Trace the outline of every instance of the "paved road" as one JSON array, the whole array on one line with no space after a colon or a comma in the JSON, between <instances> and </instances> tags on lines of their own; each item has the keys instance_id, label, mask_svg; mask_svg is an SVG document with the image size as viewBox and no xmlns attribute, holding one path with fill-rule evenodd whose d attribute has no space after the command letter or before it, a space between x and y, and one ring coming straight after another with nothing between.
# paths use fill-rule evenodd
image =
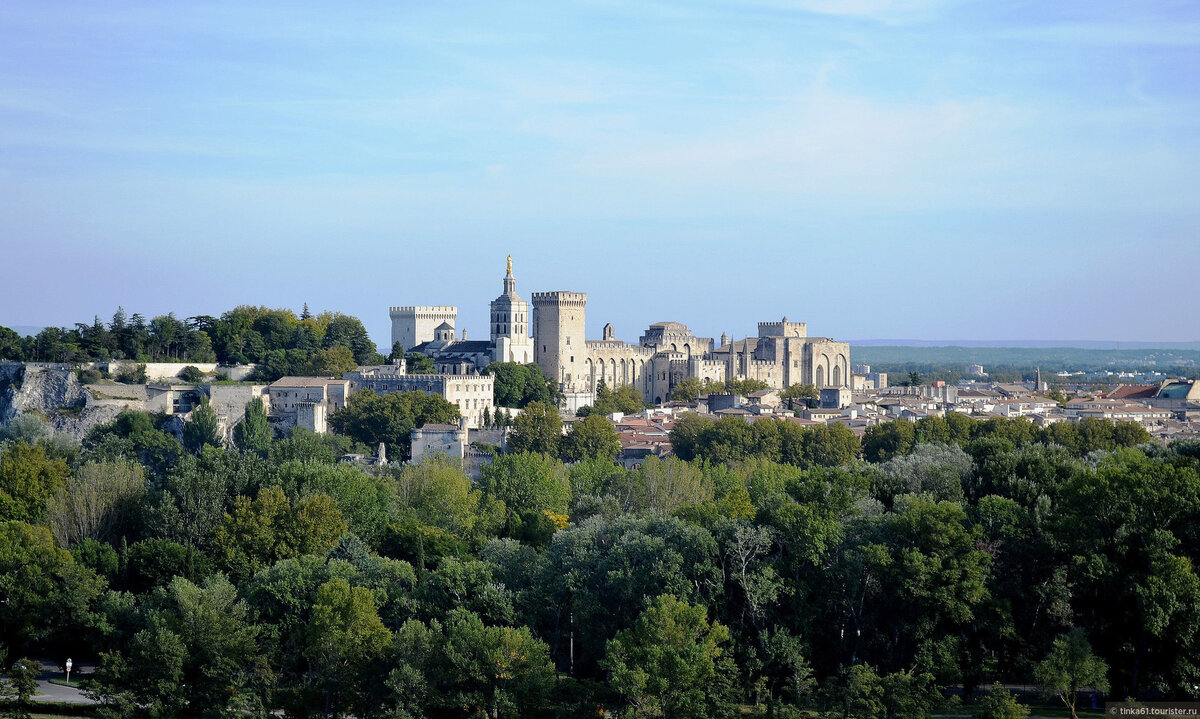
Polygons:
<instances>
[{"instance_id":1,"label":"paved road","mask_svg":"<svg viewBox=\"0 0 1200 719\"><path fill-rule=\"evenodd\" d=\"M78 688L52 684L48 680L52 678L65 679L61 668L49 662L42 661L43 670L37 681L38 694L32 699L37 702L56 702L76 704L95 704L93 700L88 697ZM77 665L72 672L72 680L80 676L80 671L89 674L96 668L92 665Z\"/></svg>"}]
</instances>

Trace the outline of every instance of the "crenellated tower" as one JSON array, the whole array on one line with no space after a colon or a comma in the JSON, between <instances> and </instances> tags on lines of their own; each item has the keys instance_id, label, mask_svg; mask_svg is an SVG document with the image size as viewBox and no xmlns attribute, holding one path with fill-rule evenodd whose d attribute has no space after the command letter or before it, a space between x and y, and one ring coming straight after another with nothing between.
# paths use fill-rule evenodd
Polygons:
<instances>
[{"instance_id":1,"label":"crenellated tower","mask_svg":"<svg viewBox=\"0 0 1200 719\"><path fill-rule=\"evenodd\" d=\"M587 350L585 339L585 314L587 297L586 293L559 291L532 293L532 301L534 312L534 359L548 377L560 383L565 391L585 390L589 379L586 372Z\"/></svg>"}]
</instances>

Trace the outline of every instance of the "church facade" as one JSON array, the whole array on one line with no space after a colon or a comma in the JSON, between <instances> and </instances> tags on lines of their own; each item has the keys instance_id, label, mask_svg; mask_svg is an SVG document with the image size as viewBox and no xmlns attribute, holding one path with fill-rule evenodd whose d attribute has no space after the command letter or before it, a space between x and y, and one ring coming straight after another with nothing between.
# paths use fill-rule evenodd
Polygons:
<instances>
[{"instance_id":1,"label":"church facade","mask_svg":"<svg viewBox=\"0 0 1200 719\"><path fill-rule=\"evenodd\" d=\"M528 303L517 294L510 255L501 295L490 303L490 340L467 342L465 330L457 340L453 324L457 307L418 307L392 308L393 337L414 341L404 349L430 355L438 372L462 375L476 373L492 362L534 362L568 394L579 397L594 393L601 382L610 388L633 385L649 403L667 402L672 389L684 378L695 377L702 380L757 379L778 390L794 384L812 384L819 389L850 387L850 345L825 337L808 337L806 323L787 320L759 322L757 336L732 341L725 334L718 345L712 338L698 337L680 322L658 322L648 326L635 345L616 339L611 323L604 326L601 339L588 341L585 336L587 293L566 291L535 292Z\"/></svg>"}]
</instances>

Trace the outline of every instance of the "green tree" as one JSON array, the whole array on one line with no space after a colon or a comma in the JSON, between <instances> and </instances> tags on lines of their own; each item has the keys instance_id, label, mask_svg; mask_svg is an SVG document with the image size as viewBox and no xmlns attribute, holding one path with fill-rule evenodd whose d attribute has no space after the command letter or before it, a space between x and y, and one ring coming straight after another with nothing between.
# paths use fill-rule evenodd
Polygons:
<instances>
[{"instance_id":1,"label":"green tree","mask_svg":"<svg viewBox=\"0 0 1200 719\"><path fill-rule=\"evenodd\" d=\"M118 581L121 588L138 593L145 593L158 587L165 587L175 577L180 576L197 583L213 573L213 563L207 555L197 550L166 539L147 539L122 548Z\"/></svg>"},{"instance_id":2,"label":"green tree","mask_svg":"<svg viewBox=\"0 0 1200 719\"><path fill-rule=\"evenodd\" d=\"M349 349L352 353L352 361L357 364L370 364L377 351L377 346L371 341L362 321L355 317L335 313L329 320L322 342L323 348L327 350L339 347Z\"/></svg>"},{"instance_id":3,"label":"green tree","mask_svg":"<svg viewBox=\"0 0 1200 719\"><path fill-rule=\"evenodd\" d=\"M202 397L200 405L193 410L189 421L185 423L182 434L183 447L198 455L205 446L221 447L222 441L220 434L218 417L209 404L207 397Z\"/></svg>"},{"instance_id":4,"label":"green tree","mask_svg":"<svg viewBox=\"0 0 1200 719\"><path fill-rule=\"evenodd\" d=\"M204 381L205 375L203 371L194 366L190 365L183 368L178 375L180 379L189 384L198 384Z\"/></svg>"},{"instance_id":5,"label":"green tree","mask_svg":"<svg viewBox=\"0 0 1200 719\"><path fill-rule=\"evenodd\" d=\"M484 369L484 373L495 377L494 389L496 406L500 407L523 408L533 401L558 407L562 396L555 383L545 376L539 365L531 363L523 364L512 362L498 362L490 364Z\"/></svg>"},{"instance_id":6,"label":"green tree","mask_svg":"<svg viewBox=\"0 0 1200 719\"><path fill-rule=\"evenodd\" d=\"M159 429L151 416L144 412L124 410L111 422L94 426L82 442L88 456L98 459L129 459L143 464L155 474L160 476L173 466L183 453L183 446L175 437Z\"/></svg>"},{"instance_id":7,"label":"green tree","mask_svg":"<svg viewBox=\"0 0 1200 719\"><path fill-rule=\"evenodd\" d=\"M835 467L847 465L858 458L861 445L859 438L846 425L837 422L822 426L807 428L802 435L804 466L814 466Z\"/></svg>"},{"instance_id":8,"label":"green tree","mask_svg":"<svg viewBox=\"0 0 1200 719\"><path fill-rule=\"evenodd\" d=\"M0 687L0 691L10 695L6 699L12 703L3 716L14 719L31 719L33 704L32 699L37 693L37 679L42 670L41 664L30 659L24 658L14 662L8 669L7 687Z\"/></svg>"},{"instance_id":9,"label":"green tree","mask_svg":"<svg viewBox=\"0 0 1200 719\"><path fill-rule=\"evenodd\" d=\"M724 389L726 393L736 394L745 396L754 392L768 389L769 387L764 381L752 378L747 378L743 379L734 379L726 380Z\"/></svg>"},{"instance_id":10,"label":"green tree","mask_svg":"<svg viewBox=\"0 0 1200 719\"><path fill-rule=\"evenodd\" d=\"M392 450L392 455L406 460L411 450L411 431L428 423L457 423L459 416L458 408L441 397L417 391L392 393L378 395L368 388L352 395L345 406L329 415L329 423L336 431L373 448L382 442Z\"/></svg>"},{"instance_id":11,"label":"green tree","mask_svg":"<svg viewBox=\"0 0 1200 719\"><path fill-rule=\"evenodd\" d=\"M687 413L678 419L670 433L670 438L675 455L682 460L691 460L697 457L701 446L701 441L706 431L712 427L714 421L695 413Z\"/></svg>"},{"instance_id":12,"label":"green tree","mask_svg":"<svg viewBox=\"0 0 1200 719\"><path fill-rule=\"evenodd\" d=\"M396 484L387 477L365 471L349 462L332 465L298 462L288 462L278 468L269 482L281 487L294 504L310 496L327 495L333 499L350 532L373 545L379 540L388 524L397 517L399 506Z\"/></svg>"},{"instance_id":13,"label":"green tree","mask_svg":"<svg viewBox=\"0 0 1200 719\"><path fill-rule=\"evenodd\" d=\"M721 417L700 434L692 450L695 457L714 463L736 462L755 456L774 461L779 461L781 448L777 440L764 446L761 439L778 439L777 425L770 421L758 421L753 426L742 417Z\"/></svg>"},{"instance_id":14,"label":"green tree","mask_svg":"<svg viewBox=\"0 0 1200 719\"><path fill-rule=\"evenodd\" d=\"M695 402L704 390L704 383L699 377L689 377L682 378L671 391L670 398L673 401L686 402Z\"/></svg>"},{"instance_id":15,"label":"green tree","mask_svg":"<svg viewBox=\"0 0 1200 719\"><path fill-rule=\"evenodd\" d=\"M0 524L0 583L4 601L0 603L0 646L23 652L28 648L81 649L80 644L98 624L99 619L94 613L95 605L104 588L104 582L92 571L76 563L69 552L56 546L47 528L9 520Z\"/></svg>"},{"instance_id":16,"label":"green tree","mask_svg":"<svg viewBox=\"0 0 1200 719\"><path fill-rule=\"evenodd\" d=\"M410 374L435 374L435 368L433 360L430 356L416 352L403 354L406 361L406 371Z\"/></svg>"},{"instance_id":17,"label":"green tree","mask_svg":"<svg viewBox=\"0 0 1200 719\"><path fill-rule=\"evenodd\" d=\"M1200 512L1200 476L1193 465L1150 458L1137 449L1119 449L1101 459L1095 467L1087 466L1063 483L1055 502L1058 515L1053 521L1053 539L1069 558L1065 567L1072 584L1072 608L1076 617L1086 617L1089 635L1097 644L1100 655L1113 662L1114 680L1125 696L1138 696L1144 686L1167 687L1183 695L1192 684L1192 675L1182 668L1200 641L1200 577L1195 570Z\"/></svg>"},{"instance_id":18,"label":"green tree","mask_svg":"<svg viewBox=\"0 0 1200 719\"><path fill-rule=\"evenodd\" d=\"M995 683L980 703L980 719L1026 719L1030 713L1029 708L1019 703L1014 695L998 683Z\"/></svg>"},{"instance_id":19,"label":"green tree","mask_svg":"<svg viewBox=\"0 0 1200 719\"><path fill-rule=\"evenodd\" d=\"M642 411L646 406L641 394L633 385L624 385L611 392L602 380L597 386L595 402L592 406L581 408L577 414L581 416L587 416L593 414L609 415L615 413L632 414Z\"/></svg>"},{"instance_id":20,"label":"green tree","mask_svg":"<svg viewBox=\"0 0 1200 719\"><path fill-rule=\"evenodd\" d=\"M833 692L833 703L840 705L843 711L842 715L848 719L879 719L885 716L885 708L883 704L883 687L879 677L870 666L863 664L855 664L844 671Z\"/></svg>"},{"instance_id":21,"label":"green tree","mask_svg":"<svg viewBox=\"0 0 1200 719\"><path fill-rule=\"evenodd\" d=\"M160 481L154 496L158 502L147 509L146 524L153 536L169 538L182 544L206 550L211 548L215 531L222 522L226 512L232 510L234 498L239 495L253 495L266 482L267 466L257 455L243 455L206 446L199 456L187 455L182 456Z\"/></svg>"},{"instance_id":22,"label":"green tree","mask_svg":"<svg viewBox=\"0 0 1200 719\"><path fill-rule=\"evenodd\" d=\"M139 612L142 626L121 649L101 653L101 663L91 693L100 701L102 716L208 718L243 716L248 713L260 713L271 672L260 659L257 643L258 629L249 621L247 605L237 597L236 589L220 574L198 586L179 576L168 587L158 590Z\"/></svg>"},{"instance_id":23,"label":"green tree","mask_svg":"<svg viewBox=\"0 0 1200 719\"><path fill-rule=\"evenodd\" d=\"M391 634L381 621L371 591L363 587L351 587L347 580L339 577L331 580L320 587L312 614L305 654L312 664L315 677L323 693L323 712L326 717L339 717L361 705L365 682L370 681L371 665L380 659L384 649L391 640Z\"/></svg>"},{"instance_id":24,"label":"green tree","mask_svg":"<svg viewBox=\"0 0 1200 719\"><path fill-rule=\"evenodd\" d=\"M279 487L267 487L252 501L246 497L237 497L232 513L226 516L214 539L216 550L227 568L237 577L246 578L280 560L305 554L325 554L335 546L347 527L333 500L325 495L312 495L301 499L293 505Z\"/></svg>"},{"instance_id":25,"label":"green tree","mask_svg":"<svg viewBox=\"0 0 1200 719\"><path fill-rule=\"evenodd\" d=\"M476 614L460 609L454 609L447 619L442 652L444 705L472 716L483 716L489 719L506 719L542 715L547 709L547 699L555 684L555 673L546 644L533 636L528 627L517 628L486 626Z\"/></svg>"},{"instance_id":26,"label":"green tree","mask_svg":"<svg viewBox=\"0 0 1200 719\"><path fill-rule=\"evenodd\" d=\"M236 447L243 452L253 452L261 456L265 457L269 451L273 434L268 421L266 411L261 398L256 398L247 403L243 418L233 429L233 440Z\"/></svg>"},{"instance_id":27,"label":"green tree","mask_svg":"<svg viewBox=\"0 0 1200 719\"><path fill-rule=\"evenodd\" d=\"M48 503L47 514L48 523L59 546L69 549L85 539L112 542L123 536L133 536L140 528L143 507L147 496L147 485L142 467L126 460L89 462L80 467Z\"/></svg>"},{"instance_id":28,"label":"green tree","mask_svg":"<svg viewBox=\"0 0 1200 719\"><path fill-rule=\"evenodd\" d=\"M692 464L670 457L663 461L655 457L649 457L634 471L634 479L642 485L647 509L667 517L683 507L708 501L713 498L712 488L705 484L702 471Z\"/></svg>"},{"instance_id":29,"label":"green tree","mask_svg":"<svg viewBox=\"0 0 1200 719\"><path fill-rule=\"evenodd\" d=\"M915 429L912 423L901 420L894 420L866 428L862 443L862 449L865 460L872 462L882 462L897 456L910 453L915 443Z\"/></svg>"},{"instance_id":30,"label":"green tree","mask_svg":"<svg viewBox=\"0 0 1200 719\"><path fill-rule=\"evenodd\" d=\"M395 478L399 501L422 523L449 531L461 537L471 537L477 529L485 529L486 517L481 516L482 492L474 487L472 481L463 471L461 464L450 460L441 454L423 456L420 462L404 464Z\"/></svg>"},{"instance_id":31,"label":"green tree","mask_svg":"<svg viewBox=\"0 0 1200 719\"><path fill-rule=\"evenodd\" d=\"M556 406L531 401L514 421L512 432L509 437L508 444L510 451L518 453L527 452L540 453L556 457L562 437L562 421Z\"/></svg>"},{"instance_id":32,"label":"green tree","mask_svg":"<svg viewBox=\"0 0 1200 719\"><path fill-rule=\"evenodd\" d=\"M868 664L856 664L844 670L826 689L828 703L841 707L841 716L856 719L929 719L944 704L930 674L919 674L909 671L902 671L880 676Z\"/></svg>"},{"instance_id":33,"label":"green tree","mask_svg":"<svg viewBox=\"0 0 1200 719\"><path fill-rule=\"evenodd\" d=\"M713 695L721 674L731 670L723 645L729 640L729 631L719 623L710 624L704 607L689 604L672 595L660 595L641 614L632 628L620 632L608 642L602 666L611 672L611 685L629 704L629 716L674 718L706 716L724 712L722 697Z\"/></svg>"},{"instance_id":34,"label":"green tree","mask_svg":"<svg viewBox=\"0 0 1200 719\"><path fill-rule=\"evenodd\" d=\"M497 456L492 463L483 467L480 485L485 492L504 503L511 513L525 512L565 514L568 509L571 491L568 471L556 457L535 453L526 452L518 454L506 454Z\"/></svg>"},{"instance_id":35,"label":"green tree","mask_svg":"<svg viewBox=\"0 0 1200 719\"><path fill-rule=\"evenodd\" d=\"M343 374L356 370L358 366L355 355L348 347L337 345L314 352L309 358L302 374L308 376L331 377L340 378Z\"/></svg>"},{"instance_id":36,"label":"green tree","mask_svg":"<svg viewBox=\"0 0 1200 719\"><path fill-rule=\"evenodd\" d=\"M564 462L577 462L587 459L600 458L615 459L621 448L619 438L611 422L601 415L592 415L575 424L567 436L561 440L561 455Z\"/></svg>"},{"instance_id":37,"label":"green tree","mask_svg":"<svg viewBox=\"0 0 1200 719\"><path fill-rule=\"evenodd\" d=\"M970 523L962 506L948 501L936 502L922 495L907 495L898 500L893 512L885 516L872 540L849 555L861 558L852 582L863 582L863 587L850 589L865 594L865 602L873 607L874 627L868 653L886 660L885 665L897 671L914 666L918 672L929 672L946 678L956 676L955 665L961 658L954 651L988 599L989 555L980 547L981 531Z\"/></svg>"},{"instance_id":38,"label":"green tree","mask_svg":"<svg viewBox=\"0 0 1200 719\"><path fill-rule=\"evenodd\" d=\"M14 361L21 361L25 359L21 336L13 330L7 327L0 326L0 359Z\"/></svg>"},{"instance_id":39,"label":"green tree","mask_svg":"<svg viewBox=\"0 0 1200 719\"><path fill-rule=\"evenodd\" d=\"M1094 654L1084 631L1077 627L1067 634L1056 639L1052 649L1045 659L1035 667L1035 678L1044 691L1058 697L1070 711L1072 719L1077 719L1076 708L1078 692L1084 688L1092 688L1103 693L1108 692L1107 665Z\"/></svg>"},{"instance_id":40,"label":"green tree","mask_svg":"<svg viewBox=\"0 0 1200 719\"><path fill-rule=\"evenodd\" d=\"M6 446L0 446L0 520L12 520L32 522L40 522L45 515L47 501L56 494L67 478L69 471L65 461L48 457L44 446L32 446L22 443L11 443Z\"/></svg>"},{"instance_id":41,"label":"green tree","mask_svg":"<svg viewBox=\"0 0 1200 719\"><path fill-rule=\"evenodd\" d=\"M784 400L794 401L795 400L803 400L807 405L812 406L812 401L819 400L820 396L818 388L815 385L796 383L789 386L780 393L780 398Z\"/></svg>"}]
</instances>

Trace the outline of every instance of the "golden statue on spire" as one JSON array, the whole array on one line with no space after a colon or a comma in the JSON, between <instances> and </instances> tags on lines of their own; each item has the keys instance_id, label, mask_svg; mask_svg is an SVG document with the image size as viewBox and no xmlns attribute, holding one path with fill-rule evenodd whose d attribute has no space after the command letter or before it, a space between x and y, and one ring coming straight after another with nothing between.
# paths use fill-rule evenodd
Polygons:
<instances>
[{"instance_id":1,"label":"golden statue on spire","mask_svg":"<svg viewBox=\"0 0 1200 719\"><path fill-rule=\"evenodd\" d=\"M507 257L507 274L511 277L513 269L512 257L510 253Z\"/></svg>"}]
</instances>

